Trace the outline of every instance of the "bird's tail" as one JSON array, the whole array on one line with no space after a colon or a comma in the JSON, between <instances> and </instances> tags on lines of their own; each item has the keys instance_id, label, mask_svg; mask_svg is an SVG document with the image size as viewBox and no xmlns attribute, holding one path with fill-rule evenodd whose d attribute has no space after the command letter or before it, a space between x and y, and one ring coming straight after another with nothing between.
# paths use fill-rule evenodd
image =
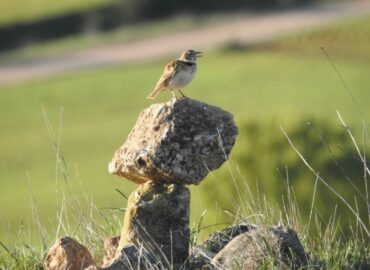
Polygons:
<instances>
[{"instance_id":1,"label":"bird's tail","mask_svg":"<svg viewBox=\"0 0 370 270\"><path fill-rule=\"evenodd\" d=\"M161 92L162 88L158 87L156 87L150 94L147 98L150 99L155 99L156 96Z\"/></svg>"}]
</instances>

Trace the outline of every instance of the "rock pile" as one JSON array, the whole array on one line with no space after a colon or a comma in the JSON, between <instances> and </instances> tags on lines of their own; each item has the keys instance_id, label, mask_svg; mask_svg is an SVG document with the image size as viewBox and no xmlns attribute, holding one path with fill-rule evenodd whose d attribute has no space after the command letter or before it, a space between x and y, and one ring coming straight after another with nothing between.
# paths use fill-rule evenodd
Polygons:
<instances>
[{"instance_id":1,"label":"rock pile","mask_svg":"<svg viewBox=\"0 0 370 270\"><path fill-rule=\"evenodd\" d=\"M118 252L128 245L133 244L141 247L150 254L155 254L156 259L166 268L172 268L177 269L183 265L189 254L189 247L190 231L189 227L190 193L185 184L199 184L207 175L211 171L221 166L226 160L235 142L238 129L234 123L232 115L219 108L197 101L189 99L174 99L166 103L152 105L141 113L137 122L126 141L116 153L109 165L109 172L126 178L141 185L132 193L129 198L119 245Z\"/></svg>"},{"instance_id":2,"label":"rock pile","mask_svg":"<svg viewBox=\"0 0 370 270\"><path fill-rule=\"evenodd\" d=\"M65 240L59 240L49 253L44 265L46 270L67 270L93 269L110 270L143 269L187 269L191 270L206 269L235 269L235 264L242 267L237 269L258 269L262 260L256 260L264 256L272 247L279 262L276 266L283 265L295 269L307 263L304 252L296 235L290 230L283 228L272 228L264 230L248 224L238 224L214 234L205 242L189 251L190 232L189 228L190 194L186 184L199 184L209 172L221 166L227 159L235 142L238 131L231 114L219 108L191 99L174 99L166 103L152 105L141 113L137 122L124 144L118 149L109 165L109 172L137 183L139 187L129 196L121 236L112 238L105 242L106 252L103 265L97 268L86 248L69 238L67 242L73 242L77 249L71 246L72 252L65 251ZM258 252L253 248L257 242ZM265 242L272 246L262 246Z\"/></svg>"}]
</instances>

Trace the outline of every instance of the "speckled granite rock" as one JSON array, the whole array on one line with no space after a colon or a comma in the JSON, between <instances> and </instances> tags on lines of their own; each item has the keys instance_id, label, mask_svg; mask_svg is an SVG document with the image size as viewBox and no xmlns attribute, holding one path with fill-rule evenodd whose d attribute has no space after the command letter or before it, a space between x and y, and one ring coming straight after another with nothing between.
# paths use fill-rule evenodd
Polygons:
<instances>
[{"instance_id":1,"label":"speckled granite rock","mask_svg":"<svg viewBox=\"0 0 370 270\"><path fill-rule=\"evenodd\" d=\"M141 113L137 122L124 144L115 154L109 165L109 172L126 178L140 184L150 181L184 184L198 184L206 177L209 172L218 168L225 162L234 144L239 130L235 125L231 114L217 107L189 99L174 99L168 102L152 105Z\"/></svg>"}]
</instances>

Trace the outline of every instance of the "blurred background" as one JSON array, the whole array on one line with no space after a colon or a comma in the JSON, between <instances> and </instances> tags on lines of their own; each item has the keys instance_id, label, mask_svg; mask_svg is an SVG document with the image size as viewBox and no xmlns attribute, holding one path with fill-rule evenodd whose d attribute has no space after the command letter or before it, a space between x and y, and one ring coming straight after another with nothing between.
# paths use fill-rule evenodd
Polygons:
<instances>
[{"instance_id":1,"label":"blurred background","mask_svg":"<svg viewBox=\"0 0 370 270\"><path fill-rule=\"evenodd\" d=\"M115 151L125 140L141 111L153 102L145 98L152 90L166 63L186 49L203 50L204 56L199 61L197 78L184 90L188 96L223 108L234 114L240 133L228 163L208 176L200 186L192 187L192 222L197 223L206 209L204 224L210 226L234 221L234 214L243 210L243 201L254 197L263 198L277 208L284 207L288 186L292 188L303 220L308 220L311 205L323 225L330 222L334 212L340 223L339 232L348 233L357 221L342 201L320 182L315 186L316 178L298 157L282 133L281 126L313 168L358 211L364 220L368 220L368 188L364 166L346 130L340 124L338 110L352 131L362 155L370 160L368 127L370 123L370 1L300 0L206 0L188 1L150 0L72 0L58 1L36 0L0 0L0 239L4 244L24 233L30 242L39 243L39 234L48 238L81 230L78 220L66 206L71 196L79 200L83 209L96 205L96 219L103 223L114 214L120 222L124 214L125 198L137 185L108 173L107 166ZM172 94L164 92L154 102L168 101ZM119 233L119 226L112 226L111 234ZM329 60L332 59L341 77ZM60 219L66 220L61 228ZM39 223L45 230L41 234Z\"/></svg>"}]
</instances>

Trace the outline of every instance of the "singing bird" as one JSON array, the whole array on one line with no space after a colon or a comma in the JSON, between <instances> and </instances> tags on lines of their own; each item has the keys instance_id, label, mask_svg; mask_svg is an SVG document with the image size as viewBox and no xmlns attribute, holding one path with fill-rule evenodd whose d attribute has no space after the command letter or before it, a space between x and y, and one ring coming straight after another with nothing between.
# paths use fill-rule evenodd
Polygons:
<instances>
[{"instance_id":1,"label":"singing bird","mask_svg":"<svg viewBox=\"0 0 370 270\"><path fill-rule=\"evenodd\" d=\"M168 63L165 68L162 75L156 85L154 89L148 97L148 99L153 99L162 91L169 89L172 93L172 95L176 98L174 90L178 90L184 98L185 96L181 90L192 81L194 77L197 70L197 66L196 62L197 58L202 56L202 52L192 50L188 50L183 52L179 58Z\"/></svg>"}]
</instances>

